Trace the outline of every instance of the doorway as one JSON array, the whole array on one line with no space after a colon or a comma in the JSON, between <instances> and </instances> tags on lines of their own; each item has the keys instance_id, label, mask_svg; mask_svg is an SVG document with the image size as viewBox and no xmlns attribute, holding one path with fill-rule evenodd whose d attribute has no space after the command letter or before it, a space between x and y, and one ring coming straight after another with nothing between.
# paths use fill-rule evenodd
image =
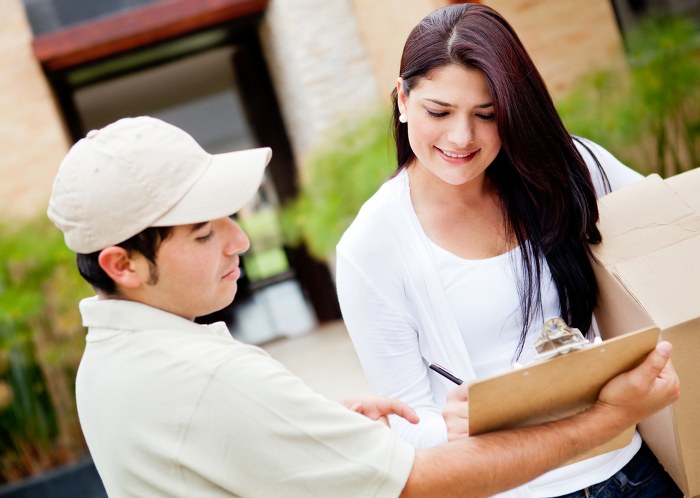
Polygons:
<instances>
[{"instance_id":1,"label":"doorway","mask_svg":"<svg viewBox=\"0 0 700 498\"><path fill-rule=\"evenodd\" d=\"M90 129L99 128L121 117L147 114L158 117L186 130L210 153L263 146L272 146L273 155L262 186L256 198L236 216L251 238L251 248L242 258L243 274L235 303L215 314L197 320L203 322L224 320L234 336L246 342L260 344L282 336L298 335L312 330L317 323L340 317L333 281L325 264L312 260L303 248L285 247L279 221L280 205L296 194L296 167L258 40L257 31L259 16L248 16L213 28L206 29L61 70L45 70L54 90L73 138L77 140Z\"/></svg>"}]
</instances>

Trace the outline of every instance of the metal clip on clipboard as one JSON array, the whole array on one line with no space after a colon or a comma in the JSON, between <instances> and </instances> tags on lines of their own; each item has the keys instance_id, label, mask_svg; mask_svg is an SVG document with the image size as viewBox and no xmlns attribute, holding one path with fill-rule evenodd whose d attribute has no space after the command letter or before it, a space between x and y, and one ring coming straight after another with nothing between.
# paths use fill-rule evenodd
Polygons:
<instances>
[{"instance_id":1,"label":"metal clip on clipboard","mask_svg":"<svg viewBox=\"0 0 700 498\"><path fill-rule=\"evenodd\" d=\"M519 359L513 363L514 367L518 368L534 362L539 361L566 354L572 351L582 349L589 345L589 341L582 334L579 329L568 326L562 318L558 317L553 317L544 322L540 336L531 347L524 350Z\"/></svg>"}]
</instances>

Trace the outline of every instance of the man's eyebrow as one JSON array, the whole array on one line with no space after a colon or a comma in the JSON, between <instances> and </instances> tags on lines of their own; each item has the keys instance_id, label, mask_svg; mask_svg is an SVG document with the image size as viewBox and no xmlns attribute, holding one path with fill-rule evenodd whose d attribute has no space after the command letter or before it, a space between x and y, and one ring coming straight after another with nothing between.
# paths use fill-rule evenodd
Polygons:
<instances>
[{"instance_id":1,"label":"man's eyebrow","mask_svg":"<svg viewBox=\"0 0 700 498\"><path fill-rule=\"evenodd\" d=\"M211 222L207 221L206 222L202 222L194 224L191 228L190 231L190 233L192 233L200 229L204 226Z\"/></svg>"}]
</instances>

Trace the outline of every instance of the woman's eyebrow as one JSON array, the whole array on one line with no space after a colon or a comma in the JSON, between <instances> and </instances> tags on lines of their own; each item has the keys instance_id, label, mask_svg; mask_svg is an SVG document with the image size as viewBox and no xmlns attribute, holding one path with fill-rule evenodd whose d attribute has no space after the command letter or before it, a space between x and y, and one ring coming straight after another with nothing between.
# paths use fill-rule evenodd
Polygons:
<instances>
[{"instance_id":1,"label":"woman's eyebrow","mask_svg":"<svg viewBox=\"0 0 700 498\"><path fill-rule=\"evenodd\" d=\"M443 107L448 107L450 108L455 107L453 104L447 103L436 99L428 98L426 98L422 99L436 104ZM488 102L486 103L480 104L474 107L479 108L484 108L493 107L493 103L492 102Z\"/></svg>"},{"instance_id":2,"label":"woman's eyebrow","mask_svg":"<svg viewBox=\"0 0 700 498\"><path fill-rule=\"evenodd\" d=\"M424 100L426 100L441 106L446 107L454 107L454 105L435 99L428 98L424 98Z\"/></svg>"}]
</instances>

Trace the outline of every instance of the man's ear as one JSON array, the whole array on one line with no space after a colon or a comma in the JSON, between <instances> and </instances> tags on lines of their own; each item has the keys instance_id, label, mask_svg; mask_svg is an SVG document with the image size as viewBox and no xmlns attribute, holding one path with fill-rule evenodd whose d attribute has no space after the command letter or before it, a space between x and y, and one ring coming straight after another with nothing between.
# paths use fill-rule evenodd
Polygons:
<instances>
[{"instance_id":1,"label":"man's ear","mask_svg":"<svg viewBox=\"0 0 700 498\"><path fill-rule=\"evenodd\" d=\"M138 262L131 258L127 250L118 246L109 246L101 251L98 257L98 263L103 270L119 287L126 288L138 288L142 283L141 274L138 270Z\"/></svg>"}]
</instances>

